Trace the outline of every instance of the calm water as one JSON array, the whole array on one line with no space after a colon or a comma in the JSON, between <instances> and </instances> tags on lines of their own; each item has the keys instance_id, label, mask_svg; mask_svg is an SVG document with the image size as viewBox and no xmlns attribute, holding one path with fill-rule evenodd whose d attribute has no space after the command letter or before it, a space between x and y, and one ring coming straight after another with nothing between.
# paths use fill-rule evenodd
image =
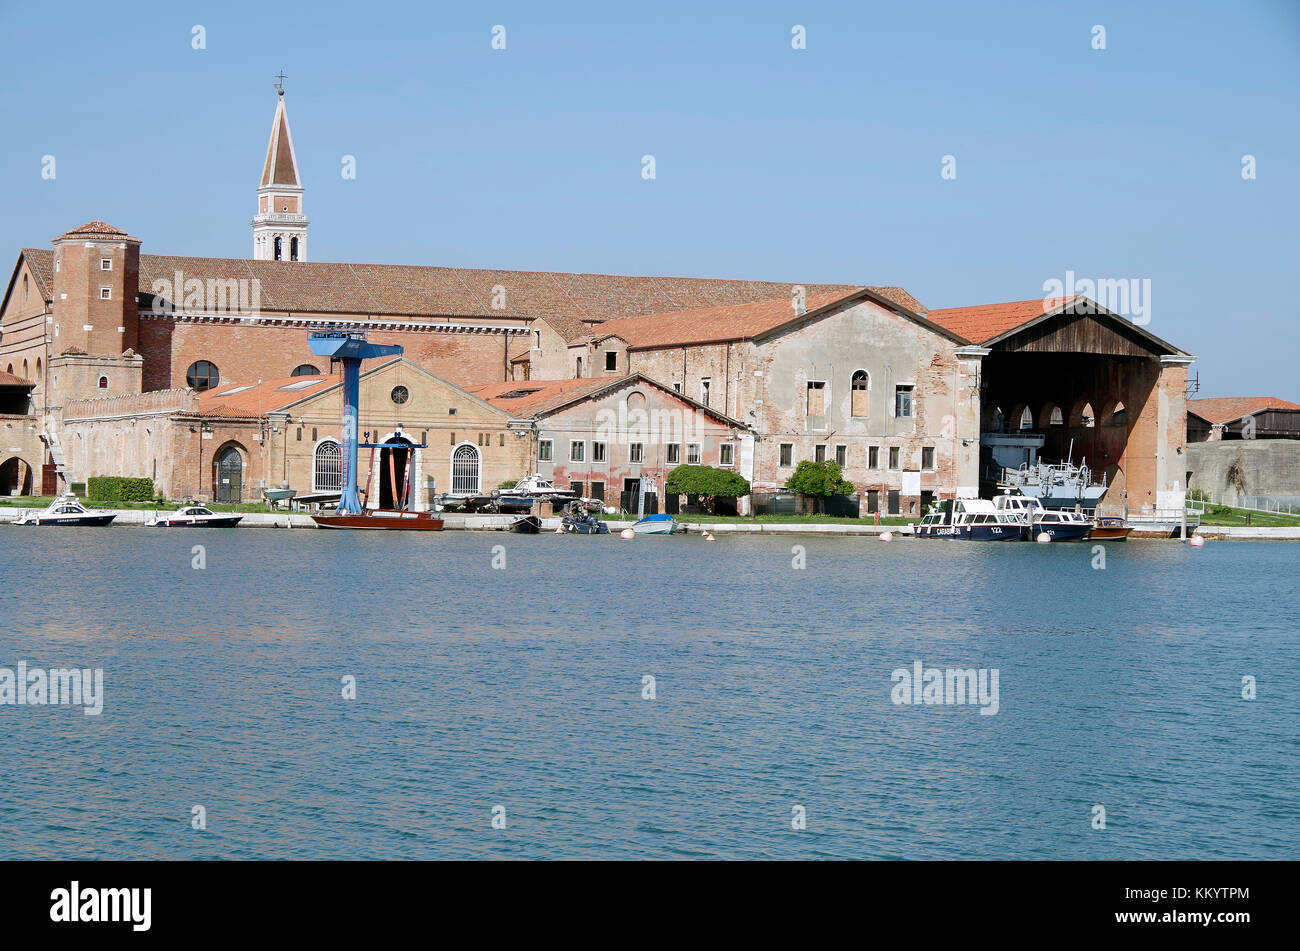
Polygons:
<instances>
[{"instance_id":1,"label":"calm water","mask_svg":"<svg viewBox=\"0 0 1300 951\"><path fill-rule=\"evenodd\" d=\"M1090 547L775 537L584 538L449 532L430 536L269 530L32 529L1 526L0 665L103 667L105 712L94 718L68 707L1 706L0 857L281 858L595 857L872 858L1300 858L1300 608L1296 596L1300 544L1211 542L1201 551L1158 541L1108 545L1106 569L1093 570ZM928 666L998 668L1000 711L987 717L975 707L894 705L890 672L920 659ZM1258 678L1258 700L1241 699L1242 675ZM208 831L190 829L193 805L207 808ZM206 545L207 569L192 569L191 545ZM1093 804L1106 807L1107 829L1091 829ZM343 676L357 677L357 699L341 698ZM790 829L794 805L806 808L807 829ZM656 700L641 699L644 674L656 677ZM792 545L804 545L807 568L792 569ZM490 828L495 805L506 807L507 829ZM492 569L493 545L505 545L506 569Z\"/></svg>"}]
</instances>

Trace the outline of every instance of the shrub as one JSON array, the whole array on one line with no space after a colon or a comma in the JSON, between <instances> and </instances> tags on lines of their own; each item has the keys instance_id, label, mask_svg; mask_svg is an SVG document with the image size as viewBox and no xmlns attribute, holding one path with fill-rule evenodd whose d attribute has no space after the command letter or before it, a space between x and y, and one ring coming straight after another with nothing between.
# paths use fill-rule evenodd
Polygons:
<instances>
[{"instance_id":1,"label":"shrub","mask_svg":"<svg viewBox=\"0 0 1300 951\"><path fill-rule=\"evenodd\" d=\"M665 493L672 495L684 494L698 496L709 511L715 511L717 499L732 499L749 494L750 486L748 481L732 470L700 465L680 465L669 472L665 484Z\"/></svg>"},{"instance_id":2,"label":"shrub","mask_svg":"<svg viewBox=\"0 0 1300 951\"><path fill-rule=\"evenodd\" d=\"M87 483L87 496L89 500L115 502L150 502L154 497L152 478L114 477L91 477Z\"/></svg>"},{"instance_id":3,"label":"shrub","mask_svg":"<svg viewBox=\"0 0 1300 951\"><path fill-rule=\"evenodd\" d=\"M821 498L839 494L851 494L855 491L852 483L843 480L841 466L832 460L817 462L805 460L798 463L795 472L786 480L785 487L789 490L802 495Z\"/></svg>"}]
</instances>

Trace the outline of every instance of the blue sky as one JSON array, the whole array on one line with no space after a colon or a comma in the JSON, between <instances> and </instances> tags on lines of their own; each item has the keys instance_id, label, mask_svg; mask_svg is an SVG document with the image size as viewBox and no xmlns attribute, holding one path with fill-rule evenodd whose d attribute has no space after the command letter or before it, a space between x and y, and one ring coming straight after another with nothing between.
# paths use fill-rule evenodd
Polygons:
<instances>
[{"instance_id":1,"label":"blue sky","mask_svg":"<svg viewBox=\"0 0 1300 951\"><path fill-rule=\"evenodd\" d=\"M250 217L275 101L271 76L282 68L309 218L311 259L905 286L930 309L1042 297L1044 281L1077 277L1151 280L1150 330L1197 355L1202 395L1273 395L1299 400L1300 310L1289 284L1300 260L1300 6L1293 0L1240 2L1038 2L1027 3L279 4L263 3L9 4L0 9L0 120L18 134L0 150L0 250L40 245L83 221L101 217L143 239L146 253L250 257ZM791 49L792 26L806 27L807 49ZM506 50L491 49L492 26L506 27ZM55 155L57 178L41 179L42 156ZM356 156L356 180L341 177L343 155ZM1257 179L1242 179L1242 157L1255 155ZM1106 50L1092 49L1093 26L1106 27ZM204 26L207 49L192 49L192 26ZM944 155L955 156L956 179L940 177ZM655 156L656 179L642 179L644 154Z\"/></svg>"}]
</instances>

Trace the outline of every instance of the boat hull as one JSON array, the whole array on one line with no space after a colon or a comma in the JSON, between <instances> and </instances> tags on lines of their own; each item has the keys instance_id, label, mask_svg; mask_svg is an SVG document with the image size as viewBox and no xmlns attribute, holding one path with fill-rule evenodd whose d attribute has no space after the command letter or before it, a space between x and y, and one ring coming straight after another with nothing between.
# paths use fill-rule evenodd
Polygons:
<instances>
[{"instance_id":1,"label":"boat hull","mask_svg":"<svg viewBox=\"0 0 1300 951\"><path fill-rule=\"evenodd\" d=\"M531 515L525 515L517 518L510 524L509 530L515 533L526 534L538 534L541 530L541 521L537 516Z\"/></svg>"},{"instance_id":2,"label":"boat hull","mask_svg":"<svg viewBox=\"0 0 1300 951\"><path fill-rule=\"evenodd\" d=\"M339 529L416 531L443 531L444 521L430 513L393 510L371 510L361 514L329 514L311 516L317 525L324 528Z\"/></svg>"},{"instance_id":3,"label":"boat hull","mask_svg":"<svg viewBox=\"0 0 1300 951\"><path fill-rule=\"evenodd\" d=\"M632 525L632 529L636 534L649 535L669 535L675 533L678 527L676 522L669 516L664 517L655 517L639 520Z\"/></svg>"},{"instance_id":4,"label":"boat hull","mask_svg":"<svg viewBox=\"0 0 1300 951\"><path fill-rule=\"evenodd\" d=\"M23 520L18 524L27 524L45 526L105 526L111 524L116 517L116 513L102 515L72 516L57 516L37 518L31 521Z\"/></svg>"},{"instance_id":5,"label":"boat hull","mask_svg":"<svg viewBox=\"0 0 1300 951\"><path fill-rule=\"evenodd\" d=\"M915 531L915 536L919 538L930 538L952 540L988 541L1021 541L1023 536L1023 527L1009 524L999 525L981 525L952 526L940 525L918 526Z\"/></svg>"},{"instance_id":6,"label":"boat hull","mask_svg":"<svg viewBox=\"0 0 1300 951\"><path fill-rule=\"evenodd\" d=\"M223 528L236 526L242 521L243 515L235 516L222 516L204 519L184 518L160 520L153 524L157 527L200 528Z\"/></svg>"},{"instance_id":7,"label":"boat hull","mask_svg":"<svg viewBox=\"0 0 1300 951\"><path fill-rule=\"evenodd\" d=\"M1092 529L1091 523L1072 524L1050 523L1035 523L1032 528L1031 535L1031 540L1037 540L1039 534L1046 533L1052 541L1079 541L1087 539Z\"/></svg>"}]
</instances>

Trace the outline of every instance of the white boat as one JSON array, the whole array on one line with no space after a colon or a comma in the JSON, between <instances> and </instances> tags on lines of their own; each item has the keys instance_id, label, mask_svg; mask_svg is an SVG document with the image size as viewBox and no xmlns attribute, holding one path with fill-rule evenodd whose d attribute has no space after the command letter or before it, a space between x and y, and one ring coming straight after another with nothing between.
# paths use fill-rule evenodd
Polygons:
<instances>
[{"instance_id":1,"label":"white boat","mask_svg":"<svg viewBox=\"0 0 1300 951\"><path fill-rule=\"evenodd\" d=\"M633 524L632 529L636 534L657 535L673 534L678 526L674 518L668 514L657 514L644 517Z\"/></svg>"},{"instance_id":2,"label":"white boat","mask_svg":"<svg viewBox=\"0 0 1300 951\"><path fill-rule=\"evenodd\" d=\"M23 525L46 525L101 526L111 524L117 513L88 509L73 495L61 495L54 499L43 511L30 513L17 520L14 524Z\"/></svg>"},{"instance_id":3,"label":"white boat","mask_svg":"<svg viewBox=\"0 0 1300 951\"><path fill-rule=\"evenodd\" d=\"M1046 508L1038 497L1011 493L997 496L992 500L995 510L1015 515L1022 522L1028 540L1036 540L1040 534L1047 534L1052 541L1082 540L1087 538L1093 527L1093 521L1077 511Z\"/></svg>"},{"instance_id":4,"label":"white boat","mask_svg":"<svg viewBox=\"0 0 1300 951\"><path fill-rule=\"evenodd\" d=\"M214 513L203 505L191 504L183 506L174 513L159 515L145 524L149 526L160 527L234 527L242 520L243 515L222 514Z\"/></svg>"},{"instance_id":5,"label":"white boat","mask_svg":"<svg viewBox=\"0 0 1300 951\"><path fill-rule=\"evenodd\" d=\"M992 502L987 500L958 498L939 502L914 528L913 533L917 538L930 538L987 541L1018 541L1023 539L1025 524L1020 515L996 510Z\"/></svg>"}]
</instances>

